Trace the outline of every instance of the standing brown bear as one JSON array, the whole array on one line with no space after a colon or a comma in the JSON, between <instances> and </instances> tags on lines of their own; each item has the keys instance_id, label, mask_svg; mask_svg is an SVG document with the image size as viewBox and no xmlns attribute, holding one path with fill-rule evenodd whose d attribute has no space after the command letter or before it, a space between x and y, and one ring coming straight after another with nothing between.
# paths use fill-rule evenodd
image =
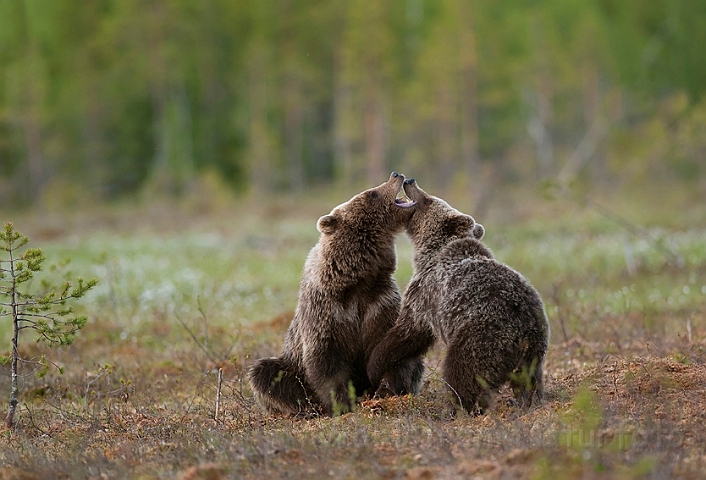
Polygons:
<instances>
[{"instance_id":1,"label":"standing brown bear","mask_svg":"<svg viewBox=\"0 0 706 480\"><path fill-rule=\"evenodd\" d=\"M395 234L401 231L412 213L413 202L405 202L396 198L404 182L404 175L393 172L388 182L359 194L319 219L317 226L322 236L309 254L304 267L295 314L287 332L280 356L261 359L249 370L249 381L258 400L268 411L291 414L342 413L352 408L355 397L371 387L366 368L372 350L394 324L400 311L401 297L393 276L396 266ZM417 393L424 368L422 358L398 362L395 370L382 375L395 394Z\"/></svg>"},{"instance_id":2,"label":"standing brown bear","mask_svg":"<svg viewBox=\"0 0 706 480\"><path fill-rule=\"evenodd\" d=\"M471 216L461 213L442 200L427 194L411 179L404 183L405 194L417 204L406 228L414 249L414 274L406 291L400 315L395 325L375 348L368 364L368 375L374 386L406 362L426 353L439 338L448 346L442 369L443 377L453 392L452 396L469 412L482 411L489 406L490 393L509 381L519 403L528 408L535 398L541 398L543 391L543 364L549 340L549 326L540 296L522 275L494 259L491 251L479 241L484 231Z\"/></svg>"}]
</instances>

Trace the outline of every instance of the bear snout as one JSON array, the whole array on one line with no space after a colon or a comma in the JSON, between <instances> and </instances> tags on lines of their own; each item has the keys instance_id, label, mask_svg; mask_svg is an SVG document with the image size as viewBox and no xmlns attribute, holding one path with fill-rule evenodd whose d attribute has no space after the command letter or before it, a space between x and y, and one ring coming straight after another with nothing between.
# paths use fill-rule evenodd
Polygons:
<instances>
[{"instance_id":1,"label":"bear snout","mask_svg":"<svg viewBox=\"0 0 706 480\"><path fill-rule=\"evenodd\" d=\"M390 175L389 179L386 183L389 187L393 187L398 190L402 187L405 180L405 176L403 174L393 171Z\"/></svg>"},{"instance_id":2,"label":"bear snout","mask_svg":"<svg viewBox=\"0 0 706 480\"><path fill-rule=\"evenodd\" d=\"M415 179L414 178L410 178L410 179L405 180L404 184L411 185L415 183Z\"/></svg>"},{"instance_id":3,"label":"bear snout","mask_svg":"<svg viewBox=\"0 0 706 480\"><path fill-rule=\"evenodd\" d=\"M395 171L394 170L391 174L387 183L393 185L401 186L405 179L405 176Z\"/></svg>"}]
</instances>

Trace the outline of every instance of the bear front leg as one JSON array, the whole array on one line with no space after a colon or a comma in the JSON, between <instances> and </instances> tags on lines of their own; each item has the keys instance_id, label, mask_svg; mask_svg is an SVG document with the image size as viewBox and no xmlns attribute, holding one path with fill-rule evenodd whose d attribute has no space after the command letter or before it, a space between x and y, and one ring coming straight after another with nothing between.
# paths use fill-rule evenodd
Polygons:
<instances>
[{"instance_id":1,"label":"bear front leg","mask_svg":"<svg viewBox=\"0 0 706 480\"><path fill-rule=\"evenodd\" d=\"M383 377L375 392L375 396L382 397L393 395L400 396L410 394L417 396L420 392L425 367L423 355L417 357L401 361L398 368L389 370Z\"/></svg>"},{"instance_id":2,"label":"bear front leg","mask_svg":"<svg viewBox=\"0 0 706 480\"><path fill-rule=\"evenodd\" d=\"M418 392L421 381L423 370L422 357L436 341L431 327L420 322L413 322L409 310L403 310L397 323L385 336L373 351L367 365L368 376L374 389L380 387L383 378L392 379L392 390L396 389L410 393Z\"/></svg>"},{"instance_id":3,"label":"bear front leg","mask_svg":"<svg viewBox=\"0 0 706 480\"><path fill-rule=\"evenodd\" d=\"M317 411L316 396L307 383L303 373L295 365L281 357L272 357L258 360L248 371L248 377L254 394L259 403L270 413L279 412L287 414L300 415L311 413Z\"/></svg>"},{"instance_id":4,"label":"bear front leg","mask_svg":"<svg viewBox=\"0 0 706 480\"><path fill-rule=\"evenodd\" d=\"M395 282L391 280L387 289L383 289L376 302L368 307L363 325L363 345L366 351L365 360L362 366L364 376L368 381L367 368L368 362L375 348L394 326L399 316L400 310L401 298ZM398 367L385 372L380 383L380 389L376 383L377 396L413 394L418 395L424 371L424 362L422 356L412 358L400 361ZM364 388L370 389L371 385L367 383ZM362 390L357 393L362 394Z\"/></svg>"}]
</instances>

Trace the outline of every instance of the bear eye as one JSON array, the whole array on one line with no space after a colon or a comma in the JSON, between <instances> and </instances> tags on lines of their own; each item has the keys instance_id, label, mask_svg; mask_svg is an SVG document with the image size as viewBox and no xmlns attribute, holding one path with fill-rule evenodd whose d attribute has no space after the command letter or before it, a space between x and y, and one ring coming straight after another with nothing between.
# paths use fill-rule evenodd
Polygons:
<instances>
[{"instance_id":1,"label":"bear eye","mask_svg":"<svg viewBox=\"0 0 706 480\"><path fill-rule=\"evenodd\" d=\"M378 197L378 193L377 192L373 190L374 191L370 191L369 196L374 199Z\"/></svg>"}]
</instances>

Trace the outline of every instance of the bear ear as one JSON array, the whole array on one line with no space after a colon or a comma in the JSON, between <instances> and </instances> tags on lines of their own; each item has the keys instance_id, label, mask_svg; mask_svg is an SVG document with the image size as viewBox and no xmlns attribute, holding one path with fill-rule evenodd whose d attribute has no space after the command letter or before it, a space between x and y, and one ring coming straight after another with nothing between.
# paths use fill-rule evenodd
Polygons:
<instances>
[{"instance_id":1,"label":"bear ear","mask_svg":"<svg viewBox=\"0 0 706 480\"><path fill-rule=\"evenodd\" d=\"M446 222L446 226L448 231L451 235L460 235L464 234L468 232L474 227L475 223L474 219L471 216L463 214L460 214L449 217Z\"/></svg>"},{"instance_id":2,"label":"bear ear","mask_svg":"<svg viewBox=\"0 0 706 480\"><path fill-rule=\"evenodd\" d=\"M476 223L472 231L472 235L475 239L480 240L484 237L485 231L484 227L480 224Z\"/></svg>"},{"instance_id":3,"label":"bear ear","mask_svg":"<svg viewBox=\"0 0 706 480\"><path fill-rule=\"evenodd\" d=\"M317 223L317 228L321 234L332 234L336 229L338 225L339 221L339 217L331 214L320 217Z\"/></svg>"}]
</instances>

